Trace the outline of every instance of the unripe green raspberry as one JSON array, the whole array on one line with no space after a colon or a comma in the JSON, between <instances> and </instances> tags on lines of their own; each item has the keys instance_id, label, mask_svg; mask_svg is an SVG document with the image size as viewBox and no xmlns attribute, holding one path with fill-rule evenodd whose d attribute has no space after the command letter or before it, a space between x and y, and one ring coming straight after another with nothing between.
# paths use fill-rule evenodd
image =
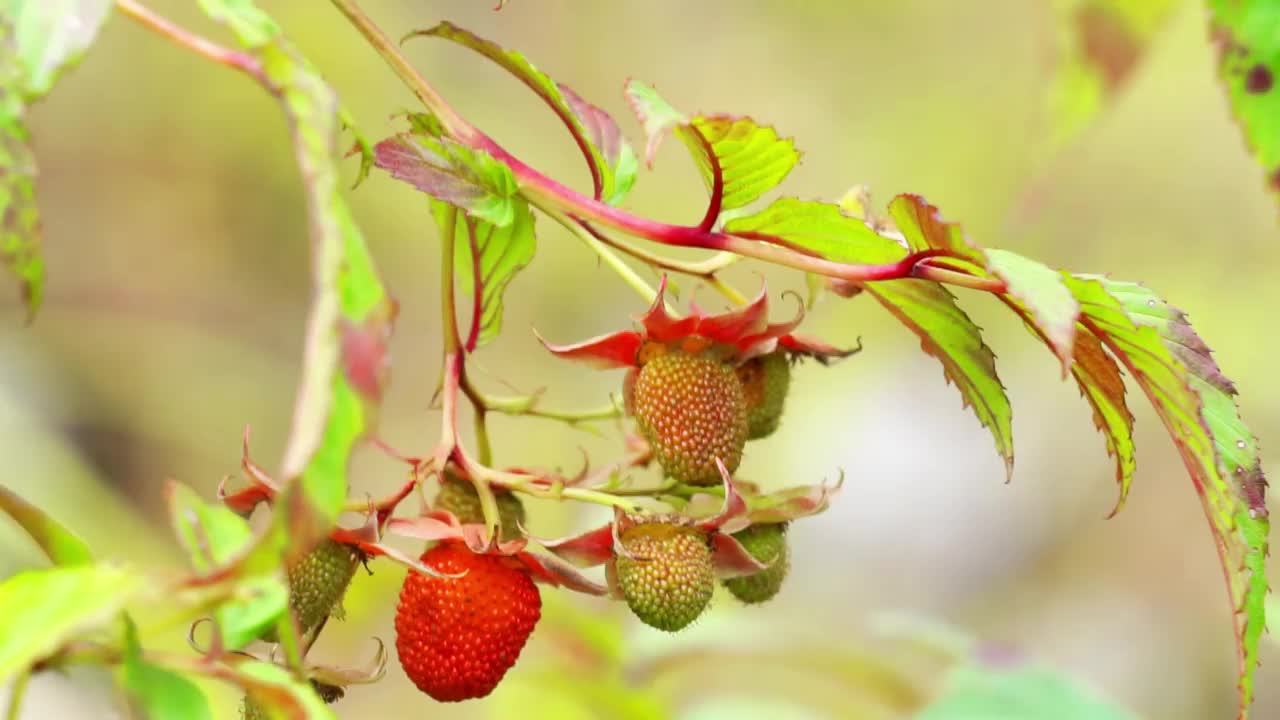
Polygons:
<instances>
[{"instance_id":1,"label":"unripe green raspberry","mask_svg":"<svg viewBox=\"0 0 1280 720\"><path fill-rule=\"evenodd\" d=\"M780 350L749 360L737 368L736 372L743 386L748 418L748 439L759 439L772 434L779 426L791 378L790 362L785 352Z\"/></svg>"},{"instance_id":2,"label":"unripe green raspberry","mask_svg":"<svg viewBox=\"0 0 1280 720\"><path fill-rule=\"evenodd\" d=\"M340 619L343 615L341 601L361 559L361 553L355 548L331 539L327 539L287 570L290 595L290 607L303 633L310 631L331 615Z\"/></svg>"},{"instance_id":3,"label":"unripe green raspberry","mask_svg":"<svg viewBox=\"0 0 1280 720\"><path fill-rule=\"evenodd\" d=\"M653 358L643 365L637 373L631 395L638 428L652 448L655 457L667 475L681 482L693 485L715 485L723 482L714 460L720 458L730 473L739 465L747 435L747 414L742 385L731 367L712 357L672 351Z\"/></svg>"},{"instance_id":4,"label":"unripe green raspberry","mask_svg":"<svg viewBox=\"0 0 1280 720\"><path fill-rule=\"evenodd\" d=\"M756 560L769 565L767 569L751 575L724 580L725 587L742 602L755 605L770 600L778 593L789 569L789 552L786 540L786 523L753 525L733 535Z\"/></svg>"},{"instance_id":5,"label":"unripe green raspberry","mask_svg":"<svg viewBox=\"0 0 1280 720\"><path fill-rule=\"evenodd\" d=\"M437 494L434 503L435 508L449 511L465 524L483 523L484 519L479 497L471 482L446 471L441 477ZM521 536L519 526L525 522L525 509L518 496L502 488L493 488L500 519L499 539L505 541L513 540Z\"/></svg>"},{"instance_id":6,"label":"unripe green raspberry","mask_svg":"<svg viewBox=\"0 0 1280 720\"><path fill-rule=\"evenodd\" d=\"M616 581L629 607L640 620L655 628L670 632L678 631L693 622L707 607L713 594L715 578L711 552L706 535L696 528L657 522L634 525L620 533L621 549L615 559L614 570Z\"/></svg>"}]
</instances>

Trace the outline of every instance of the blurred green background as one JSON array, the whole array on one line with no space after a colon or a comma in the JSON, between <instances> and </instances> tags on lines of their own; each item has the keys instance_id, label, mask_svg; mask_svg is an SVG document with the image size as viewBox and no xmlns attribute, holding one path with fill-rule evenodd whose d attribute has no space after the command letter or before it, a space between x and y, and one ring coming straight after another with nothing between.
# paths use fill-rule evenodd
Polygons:
<instances>
[{"instance_id":1,"label":"blurred green background","mask_svg":"<svg viewBox=\"0 0 1280 720\"><path fill-rule=\"evenodd\" d=\"M644 717L659 697L685 717L892 717L911 706L911 692L876 673L903 650L885 637L886 618L929 618L1047 661L1146 717L1195 720L1233 715L1235 671L1229 610L1212 541L1194 491L1158 421L1133 391L1140 465L1127 508L1104 521L1116 498L1112 467L1074 383L1060 383L1055 360L989 298L965 291L960 299L987 332L1015 407L1016 477L1008 486L988 436L912 337L869 299L823 299L808 328L844 345L862 337L866 352L829 370L810 364L799 370L781 431L749 448L740 475L774 488L848 475L844 493L830 511L793 528L793 573L779 600L750 610L722 596L692 630L672 637L633 623L617 608L547 591L548 616L506 683L487 701L440 707L415 691L392 660L385 683L353 690L337 709L341 717L623 717L579 697L602 692ZM539 67L612 113L635 143L642 137L619 92L629 75L655 84L670 102L687 110L748 114L794 137L806 155L782 191L832 201L857 182L870 184L881 202L902 191L922 193L979 242L1025 253L1054 266L1143 281L1186 310L1242 392L1243 414L1267 448L1280 433L1280 385L1273 379L1275 276L1280 264L1275 211L1217 86L1200 3L1182 4L1117 102L1059 154L1046 154L1044 105L1056 20L1044 2L587 2L515 0L500 14L480 0L369 1L366 8L393 36L446 18L529 56ZM159 488L171 476L209 493L238 466L241 430L252 425L255 456L270 467L280 455L292 407L308 294L305 213L284 123L272 100L245 78L179 51L122 18L112 19L90 56L32 115L49 276L46 307L29 329L15 295L0 307L0 447L7 483L81 532L107 556L178 566L167 537ZM478 356L478 380L494 390L547 388L548 404L599 406L621 379L552 362L529 330L563 342L619 328L643 303L570 235L544 220L537 260L510 286L504 336ZM439 414L427 408L438 370L436 238L424 197L378 173L351 200L401 310L382 437L403 450L424 452L435 439ZM590 182L569 138L530 92L474 55L446 44L419 40L406 51L449 100L523 159L580 189ZM337 88L368 135L383 137L412 98L326 2L263 2ZM348 621L330 626L313 659L360 664L375 651L374 635L388 641L401 568L380 562L348 594ZM596 435L539 420L493 419L498 463L577 468L583 448L599 463L620 451L615 426ZM700 218L706 196L679 143L668 142L627 203L631 210L679 223ZM98 718L109 685L90 674L36 681L24 718ZM603 520L599 510L534 504L531 531L551 537ZM369 451L357 457L355 493L383 494L403 480L403 468ZM741 288L803 289L799 275L740 264L729 275ZM1265 646L1255 717L1280 717L1279 666ZM0 576L39 561L17 531L0 523ZM189 2L156 0L151 6L192 29L223 39ZM682 298L719 308L715 294L684 279ZM927 689L935 676L914 660L906 675ZM232 717L236 697L218 690L222 713ZM643 693L631 698L617 688L626 680Z\"/></svg>"}]
</instances>

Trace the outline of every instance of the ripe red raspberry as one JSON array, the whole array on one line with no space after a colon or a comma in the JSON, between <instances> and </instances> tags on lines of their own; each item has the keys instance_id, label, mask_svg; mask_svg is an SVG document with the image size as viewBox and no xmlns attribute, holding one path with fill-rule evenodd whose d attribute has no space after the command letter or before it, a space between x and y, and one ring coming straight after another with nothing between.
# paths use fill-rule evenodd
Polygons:
<instances>
[{"instance_id":1,"label":"ripe red raspberry","mask_svg":"<svg viewBox=\"0 0 1280 720\"><path fill-rule=\"evenodd\" d=\"M639 369L632 390L632 400L639 430L652 447L654 456L667 474L681 482L694 485L715 485L723 481L714 461L719 457L731 473L739 466L747 434L747 414L742 384L730 366L710 356L671 351L652 358Z\"/></svg>"},{"instance_id":2,"label":"ripe red raspberry","mask_svg":"<svg viewBox=\"0 0 1280 720\"><path fill-rule=\"evenodd\" d=\"M455 578L435 578L411 571L403 584L395 620L396 646L400 662L407 675L419 689L440 702L454 702L488 695L517 659L541 614L541 597L531 578L502 556L475 554L458 542L442 542L421 555L423 564L450 575L466 574Z\"/></svg>"}]
</instances>

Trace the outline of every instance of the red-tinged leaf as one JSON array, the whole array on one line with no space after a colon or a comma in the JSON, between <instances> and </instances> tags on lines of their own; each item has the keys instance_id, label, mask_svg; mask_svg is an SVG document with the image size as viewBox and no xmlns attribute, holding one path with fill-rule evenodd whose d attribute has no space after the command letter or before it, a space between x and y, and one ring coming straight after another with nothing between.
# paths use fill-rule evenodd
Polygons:
<instances>
[{"instance_id":1,"label":"red-tinged leaf","mask_svg":"<svg viewBox=\"0 0 1280 720\"><path fill-rule=\"evenodd\" d=\"M448 22L444 22L426 30L415 31L404 37L437 37L449 40L471 49L493 61L518 79L538 95L558 116L575 139L591 171L595 198L616 206L624 199L635 181L638 162L634 151L622 136L615 121L601 109L585 101L564 85L558 84L531 64L521 53L506 50L495 44Z\"/></svg>"},{"instance_id":2,"label":"red-tinged leaf","mask_svg":"<svg viewBox=\"0 0 1280 720\"><path fill-rule=\"evenodd\" d=\"M714 532L709 535L712 546L712 558L717 576L725 579L750 575L768 569L769 565L758 560L736 539L726 532Z\"/></svg>"},{"instance_id":3,"label":"red-tinged leaf","mask_svg":"<svg viewBox=\"0 0 1280 720\"><path fill-rule=\"evenodd\" d=\"M789 333L778 338L778 345L796 356L811 358L824 365L857 354L863 350L860 339L856 347L845 349L834 346L820 339L806 334L794 333Z\"/></svg>"},{"instance_id":4,"label":"red-tinged leaf","mask_svg":"<svg viewBox=\"0 0 1280 720\"><path fill-rule=\"evenodd\" d=\"M1045 97L1048 123L1047 150L1051 152L1059 149L1088 127L1102 111L1115 101L1136 71L1158 33L1181 4L1178 0L1066 0L1053 3L1057 50Z\"/></svg>"},{"instance_id":5,"label":"red-tinged leaf","mask_svg":"<svg viewBox=\"0 0 1280 720\"><path fill-rule=\"evenodd\" d=\"M40 508L30 503L4 486L0 486L0 509L16 522L41 549L44 553L55 565L64 566L85 565L93 562L92 553L84 541Z\"/></svg>"},{"instance_id":6,"label":"red-tinged leaf","mask_svg":"<svg viewBox=\"0 0 1280 720\"><path fill-rule=\"evenodd\" d=\"M1071 370L1083 395L1091 405L1095 426L1106 437L1108 454L1114 457L1116 464L1116 479L1119 489L1118 500L1108 516L1114 516L1125 504L1136 467L1135 446L1133 436L1134 419L1127 405L1123 378L1115 360L1106 353L1100 341L1086 330L1078 332L1074 347L1074 363Z\"/></svg>"},{"instance_id":7,"label":"red-tinged leaf","mask_svg":"<svg viewBox=\"0 0 1280 720\"><path fill-rule=\"evenodd\" d=\"M465 342L466 349L470 352L496 338L502 327L503 295L516 274L529 264L535 253L534 217L526 201L517 197L513 202L514 216L511 223L503 227L455 211L448 205L438 202L433 203L432 209L441 233L454 231L456 292L459 305L472 307L472 318Z\"/></svg>"},{"instance_id":8,"label":"red-tinged leaf","mask_svg":"<svg viewBox=\"0 0 1280 720\"><path fill-rule=\"evenodd\" d=\"M645 162L651 168L662 141L668 132L677 127L688 123L688 118L664 100L652 86L629 78L624 88L624 94L635 115L642 125L646 135Z\"/></svg>"},{"instance_id":9,"label":"red-tinged leaf","mask_svg":"<svg viewBox=\"0 0 1280 720\"><path fill-rule=\"evenodd\" d=\"M382 307L387 312L382 316L372 314L364 319L364 323L359 326L345 320L341 321L341 354L347 381L368 401L376 406L381 403L383 392L389 379L390 363L388 348L398 308L396 303L390 302Z\"/></svg>"},{"instance_id":10,"label":"red-tinged leaf","mask_svg":"<svg viewBox=\"0 0 1280 720\"><path fill-rule=\"evenodd\" d=\"M600 198L609 205L620 205L637 179L638 159L634 150L622 134L617 122L604 110L584 100L568 87L558 83L558 88L571 109L584 128L592 145L601 155L606 167L612 174L612 180L606 172Z\"/></svg>"},{"instance_id":11,"label":"red-tinged leaf","mask_svg":"<svg viewBox=\"0 0 1280 720\"><path fill-rule=\"evenodd\" d=\"M912 250L940 250L946 252L948 262L958 261L963 269L980 276L993 277L1003 280L1007 287L1006 293L1028 308L1035 323L1062 364L1064 379L1070 367L1079 305L1063 283L1059 273L1037 262L1008 251L981 248L969 241L958 224L944 221L936 208L918 195L899 195L889 204L889 214Z\"/></svg>"},{"instance_id":12,"label":"red-tinged leaf","mask_svg":"<svg viewBox=\"0 0 1280 720\"><path fill-rule=\"evenodd\" d=\"M577 535L553 540L538 540L539 544L558 556L579 566L588 567L602 564L613 557L615 535L613 525L608 524Z\"/></svg>"},{"instance_id":13,"label":"red-tinged leaf","mask_svg":"<svg viewBox=\"0 0 1280 720\"><path fill-rule=\"evenodd\" d=\"M550 343L535 332L539 341L551 352L558 357L583 363L589 366L601 369L610 369L635 366L637 353L643 341L642 335L633 331L624 331L589 339L575 344L559 345Z\"/></svg>"},{"instance_id":14,"label":"red-tinged leaf","mask_svg":"<svg viewBox=\"0 0 1280 720\"><path fill-rule=\"evenodd\" d=\"M1075 336L1071 372L1082 394L1091 406L1095 426L1105 436L1108 453L1116 461L1116 479L1119 489L1117 501L1107 517L1113 517L1124 506L1136 468L1135 445L1133 435L1134 419L1127 405L1124 381L1119 367L1114 359L1105 351L1100 340L1081 325ZM1006 295L1001 299L1021 317L1030 332L1051 347L1050 342L1030 317L1030 310L1010 296Z\"/></svg>"},{"instance_id":15,"label":"red-tinged leaf","mask_svg":"<svg viewBox=\"0 0 1280 720\"><path fill-rule=\"evenodd\" d=\"M436 138L419 134L402 133L379 142L375 147L375 164L396 178L437 199L460 208L470 215L499 227L509 226L516 218L517 184L509 168L489 155L446 138Z\"/></svg>"},{"instance_id":16,"label":"red-tinged leaf","mask_svg":"<svg viewBox=\"0 0 1280 720\"><path fill-rule=\"evenodd\" d=\"M773 524L782 523L818 514L825 511L840 491L842 483L831 485L818 485L793 487L767 494L743 492L747 507L747 517L751 524Z\"/></svg>"},{"instance_id":17,"label":"red-tinged leaf","mask_svg":"<svg viewBox=\"0 0 1280 720\"><path fill-rule=\"evenodd\" d=\"M971 408L980 421L993 435L997 450L1005 462L1007 476L1011 478L1013 469L1012 412L1008 397L996 371L994 354L982 339L981 331L956 303L954 296L942 285L926 281L909 279L870 283L865 286L866 291L920 338L922 349L942 363L945 376L960 391L964 404Z\"/></svg>"},{"instance_id":18,"label":"red-tinged leaf","mask_svg":"<svg viewBox=\"0 0 1280 720\"><path fill-rule=\"evenodd\" d=\"M1232 112L1243 133L1246 143L1263 169L1268 190L1280 194L1280 90L1276 83L1280 78L1280 44L1276 43L1277 7L1271 0L1209 0L1208 4L1211 36L1217 47L1219 75L1230 101Z\"/></svg>"},{"instance_id":19,"label":"red-tinged leaf","mask_svg":"<svg viewBox=\"0 0 1280 720\"><path fill-rule=\"evenodd\" d=\"M1146 394L1176 445L1202 502L1219 552L1233 609L1239 665L1240 717L1246 718L1253 694L1253 680L1258 658L1258 640L1265 627L1266 559L1268 548L1269 521L1265 501L1265 482L1255 440L1240 418L1233 395L1234 389L1211 358L1207 347L1186 322L1185 316L1143 287L1092 276L1066 276L1066 282L1083 307L1083 323L1130 372Z\"/></svg>"},{"instance_id":20,"label":"red-tinged leaf","mask_svg":"<svg viewBox=\"0 0 1280 720\"><path fill-rule=\"evenodd\" d=\"M555 557L524 552L519 554L520 559L535 581L591 595L600 596L608 594L608 587L591 580L570 565Z\"/></svg>"},{"instance_id":21,"label":"red-tinged leaf","mask_svg":"<svg viewBox=\"0 0 1280 720\"><path fill-rule=\"evenodd\" d=\"M723 484L724 498L719 512L712 516L698 520L697 527L705 531L731 534L748 526L746 515L748 509L747 504L723 462L716 457L716 465L721 475Z\"/></svg>"}]
</instances>

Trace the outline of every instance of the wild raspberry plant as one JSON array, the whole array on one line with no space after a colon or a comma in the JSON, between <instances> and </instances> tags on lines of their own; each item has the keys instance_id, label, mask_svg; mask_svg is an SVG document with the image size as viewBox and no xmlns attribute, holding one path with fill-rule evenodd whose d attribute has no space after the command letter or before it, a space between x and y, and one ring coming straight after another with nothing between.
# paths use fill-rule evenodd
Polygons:
<instances>
[{"instance_id":1,"label":"wild raspberry plant","mask_svg":"<svg viewBox=\"0 0 1280 720\"><path fill-rule=\"evenodd\" d=\"M783 181L800 157L792 141L748 116L682 114L641 81L628 81L625 95L644 130L647 163L668 133L685 143L708 190L708 209L694 225L673 225L632 214L621 207L637 177L639 157L612 118L514 53L446 22L404 37L444 39L477 52L519 78L561 119L580 150L592 180L592 194L578 193L520 161L451 107L353 0L332 1L423 105L401 116L403 130L375 144L361 135L331 89L264 12L245 0L200 0L205 13L231 30L242 49L232 50L188 32L133 0L13 1L0 5L4 94L0 109L3 228L0 255L20 279L29 311L38 309L44 284L24 113L83 52L112 8L182 48L246 74L279 100L289 122L309 207L314 293L292 433L275 474L251 460L247 432L240 481L225 483L213 504L177 482L166 488L171 522L192 569L178 578L94 560L88 546L46 514L0 488L0 504L46 552L56 567L18 574L0 586L0 679L14 679L13 716L31 674L89 662L111 667L131 707L150 717L209 717L193 676L227 681L243 691L246 716L326 718L350 685L379 681L387 659L381 647L367 668L316 665L307 656L361 565L391 561L409 567L396 618L397 656L411 679L430 696L448 702L486 695L515 662L541 614L541 585L616 598L654 627L674 632L695 621L708 604L717 578L748 604L766 601L780 590L789 560L786 538L832 501L840 487L817 484L768 493L734 476L748 443L778 427L795 363L809 358L826 365L853 353L796 332L804 314L775 318L765 289L752 301L720 274L742 258L780 265L841 297L870 296L917 335L991 436L1012 477L1011 411L990 350L947 286L992 294L1058 357L1087 400L1115 463L1121 508L1135 469L1133 426L1121 373L1125 368L1168 429L1203 504L1228 583L1239 664L1240 718L1248 716L1264 612L1268 516L1257 442L1240 420L1233 387L1181 312L1141 285L1052 269L1011 251L980 247L920 196L898 195L881 215L863 195L837 204L783 198L753 212L748 208ZM500 332L505 286L533 259L535 214L568 228L621 276L647 307L635 326L576 344L544 343L555 357L625 371L618 403L587 412L546 409L536 396L490 396L468 374L468 360ZM345 130L361 160L357 183L376 168L427 193L441 235L441 436L419 456L401 455L376 439L377 410L388 380L386 347L398 313L338 187ZM485 417L492 412L576 422L628 416L638 434L623 438L621 456L570 478L555 472L493 466ZM611 507L613 522L568 538L539 540L524 532L522 496ZM348 461L356 445L371 442L407 463L407 481L389 496L375 502L349 495ZM623 262L623 255L666 273L701 279L724 297L729 311L683 310ZM1259 26L1249 4L1214 3L1215 31L1233 58L1249 54ZM1243 68L1224 59L1223 72L1253 143L1262 114ZM144 646L155 634L191 621L194 654L162 653ZM465 446L457 421L462 401L475 408L474 451ZM698 263L667 257L667 245L715 251ZM655 465L658 481L636 481L629 470ZM245 519L261 507L268 520L256 533ZM605 565L603 584L577 568ZM1258 55L1264 71L1280 58Z\"/></svg>"}]
</instances>

